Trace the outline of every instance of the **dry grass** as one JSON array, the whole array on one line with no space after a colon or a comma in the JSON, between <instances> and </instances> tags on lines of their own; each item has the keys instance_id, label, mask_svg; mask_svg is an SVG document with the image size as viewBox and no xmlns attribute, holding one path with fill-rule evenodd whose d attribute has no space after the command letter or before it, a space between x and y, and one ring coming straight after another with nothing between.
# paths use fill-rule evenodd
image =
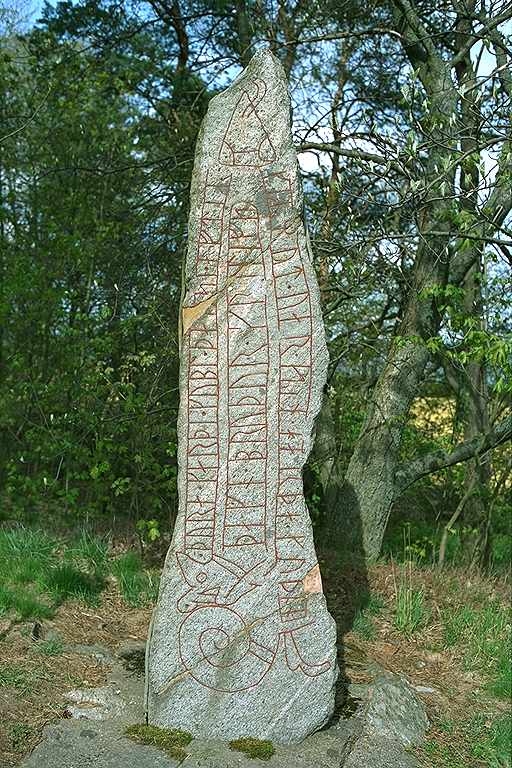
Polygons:
<instances>
[{"instance_id":1,"label":"dry grass","mask_svg":"<svg viewBox=\"0 0 512 768\"><path fill-rule=\"evenodd\" d=\"M48 722L63 717L65 705L63 694L73 688L97 687L105 682L109 671L108 667L98 662L91 656L65 650L55 656L46 654L44 644L32 637L34 622L14 624L0 642L0 742L1 768L9 768L18 764L23 755L30 751L40 739L42 729ZM97 607L91 608L77 602L68 602L61 606L52 620L44 621L43 632L53 629L65 645L96 644L115 650L126 640L145 640L152 608L131 608L124 603L115 585L110 584Z\"/></svg>"},{"instance_id":2,"label":"dry grass","mask_svg":"<svg viewBox=\"0 0 512 768\"><path fill-rule=\"evenodd\" d=\"M477 758L473 752L479 738L484 741L492 731L493 723L510 711L510 701L496 698L488 692L489 679L484 663L468 665L463 645L445 646L445 617L464 606L480 610L487 605L500 603L504 606L510 605L510 589L506 582L487 578L479 574L468 575L462 570L439 571L428 569L412 569L413 588L423 590L430 612L427 624L411 636L398 632L394 619L396 608L396 569L391 563L373 567L368 575L368 590L383 597L384 605L382 612L373 618L375 635L373 639L362 639L357 633L349 632L344 636L346 676L354 682L368 682L373 676L368 671L375 664L406 677L413 686L430 690L417 693L422 698L432 725L427 746L433 749L419 749L416 754L425 768L476 768L492 765L501 768L506 768L510 763ZM363 655L367 663L360 663Z\"/></svg>"},{"instance_id":3,"label":"dry grass","mask_svg":"<svg viewBox=\"0 0 512 768\"><path fill-rule=\"evenodd\" d=\"M134 608L126 604L114 583L110 582L108 588L103 592L100 606L91 608L79 603L68 603L61 607L55 617L50 623L67 644L99 644L115 650L124 642L128 640L143 640L147 635L147 630L151 616L152 607Z\"/></svg>"}]
</instances>

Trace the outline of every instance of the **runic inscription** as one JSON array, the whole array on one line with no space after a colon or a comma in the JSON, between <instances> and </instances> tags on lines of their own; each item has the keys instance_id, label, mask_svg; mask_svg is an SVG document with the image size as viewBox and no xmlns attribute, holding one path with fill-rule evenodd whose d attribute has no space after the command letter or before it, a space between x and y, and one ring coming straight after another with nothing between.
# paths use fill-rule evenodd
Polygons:
<instances>
[{"instance_id":1,"label":"runic inscription","mask_svg":"<svg viewBox=\"0 0 512 768\"><path fill-rule=\"evenodd\" d=\"M317 286L301 214L302 200L290 130L287 82L278 61L268 52L259 52L234 84L211 102L198 145L193 179L185 295L183 303L179 424L179 516L164 570L148 651L146 703L149 723L186 729L199 736L229 738L251 734L284 742L297 741L324 724L332 712L337 671L334 623L327 612L303 491L302 471L311 447L313 423L319 409L326 372L327 356Z\"/></svg>"}]
</instances>

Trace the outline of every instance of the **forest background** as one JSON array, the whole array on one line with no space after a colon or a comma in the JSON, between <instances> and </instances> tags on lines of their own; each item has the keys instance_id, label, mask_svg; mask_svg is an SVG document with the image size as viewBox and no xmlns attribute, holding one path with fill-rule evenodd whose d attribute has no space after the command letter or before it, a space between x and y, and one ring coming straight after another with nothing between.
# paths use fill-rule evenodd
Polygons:
<instances>
[{"instance_id":1,"label":"forest background","mask_svg":"<svg viewBox=\"0 0 512 768\"><path fill-rule=\"evenodd\" d=\"M0 111L0 507L2 519L71 527L83 524L116 530L120 526L171 530L176 513L177 318L188 213L188 192L196 135L210 97L230 83L258 47L269 46L283 62L291 83L295 137L304 181L306 212L320 284L331 362L325 404L304 483L315 525L344 541L357 530L362 552L372 561L407 529L408 544L424 560L446 559L500 569L507 568L511 480L511 345L510 267L512 250L511 9L505 0L346 2L114 2L92 0L47 5L27 22L28 7L5 7L1 16Z\"/></svg>"}]
</instances>

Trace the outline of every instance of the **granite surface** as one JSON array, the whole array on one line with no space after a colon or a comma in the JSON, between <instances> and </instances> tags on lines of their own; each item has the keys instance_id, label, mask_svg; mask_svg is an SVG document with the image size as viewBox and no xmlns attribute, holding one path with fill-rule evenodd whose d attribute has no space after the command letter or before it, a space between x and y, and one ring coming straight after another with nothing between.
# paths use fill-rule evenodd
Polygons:
<instances>
[{"instance_id":1,"label":"granite surface","mask_svg":"<svg viewBox=\"0 0 512 768\"><path fill-rule=\"evenodd\" d=\"M158 602L153 619L147 659L146 709L150 724L182 728L201 738L232 739L248 735L294 744L324 725L332 714L337 673L335 624L326 608L309 515L304 501L302 470L311 449L314 420L320 408L328 358L316 279L303 218L303 201L290 125L290 104L286 76L278 60L268 51L259 51L234 83L211 101L199 135L191 191L191 208L182 313L178 445L180 507L173 540L165 563Z\"/></svg>"}]
</instances>

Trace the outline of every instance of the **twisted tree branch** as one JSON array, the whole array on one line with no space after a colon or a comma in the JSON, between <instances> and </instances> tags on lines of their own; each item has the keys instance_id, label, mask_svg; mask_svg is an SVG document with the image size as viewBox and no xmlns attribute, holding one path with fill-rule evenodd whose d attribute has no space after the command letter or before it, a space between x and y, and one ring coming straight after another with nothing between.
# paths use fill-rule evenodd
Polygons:
<instances>
[{"instance_id":1,"label":"twisted tree branch","mask_svg":"<svg viewBox=\"0 0 512 768\"><path fill-rule=\"evenodd\" d=\"M432 473L479 456L496 447L512 439L512 414L501 421L495 428L484 434L459 444L453 451L437 451L415 459L408 463L400 465L395 475L395 492L396 498L420 478Z\"/></svg>"}]
</instances>

